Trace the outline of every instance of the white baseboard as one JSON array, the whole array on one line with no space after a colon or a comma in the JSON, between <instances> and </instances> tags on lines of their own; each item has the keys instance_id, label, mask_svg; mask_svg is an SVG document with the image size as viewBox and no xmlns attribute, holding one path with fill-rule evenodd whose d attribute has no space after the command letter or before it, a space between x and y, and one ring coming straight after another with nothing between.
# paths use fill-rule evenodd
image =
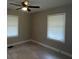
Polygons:
<instances>
[{"instance_id":1,"label":"white baseboard","mask_svg":"<svg viewBox=\"0 0 79 59\"><path fill-rule=\"evenodd\" d=\"M72 54L69 53L56 48L50 46L37 41L33 40L30 40L33 42L41 45L42 46L50 49L63 54L67 56L72 57Z\"/></svg>"},{"instance_id":2,"label":"white baseboard","mask_svg":"<svg viewBox=\"0 0 79 59\"><path fill-rule=\"evenodd\" d=\"M23 41L18 42L11 44L6 45L8 46L13 46L25 43L30 41L32 40L25 40Z\"/></svg>"}]
</instances>

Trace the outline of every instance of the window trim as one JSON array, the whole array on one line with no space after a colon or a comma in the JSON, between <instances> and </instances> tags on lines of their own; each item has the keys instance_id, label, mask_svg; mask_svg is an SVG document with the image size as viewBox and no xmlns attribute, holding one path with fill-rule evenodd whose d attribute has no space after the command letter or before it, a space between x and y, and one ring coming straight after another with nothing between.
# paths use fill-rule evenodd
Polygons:
<instances>
[{"instance_id":1,"label":"window trim","mask_svg":"<svg viewBox=\"0 0 79 59\"><path fill-rule=\"evenodd\" d=\"M66 39L66 13L64 12L60 13L56 13L47 15L47 32L46 36L48 40L54 41L62 43L65 43ZM64 41L56 40L58 39L53 39L48 37L48 17L52 15L52 16L55 15L61 15L59 14L64 14L65 15L65 19L64 28L65 33L64 31Z\"/></svg>"},{"instance_id":2,"label":"window trim","mask_svg":"<svg viewBox=\"0 0 79 59\"><path fill-rule=\"evenodd\" d=\"M18 33L17 31L18 35L14 36L8 36L7 34L7 38L18 38L19 36L19 19L18 15L13 15L13 13L12 16L17 16L18 20ZM12 14L9 14L8 13L7 18L8 16L9 15L10 15ZM7 19L7 20L8 20L9 19ZM8 25L7 24L7 26L8 26Z\"/></svg>"}]
</instances>

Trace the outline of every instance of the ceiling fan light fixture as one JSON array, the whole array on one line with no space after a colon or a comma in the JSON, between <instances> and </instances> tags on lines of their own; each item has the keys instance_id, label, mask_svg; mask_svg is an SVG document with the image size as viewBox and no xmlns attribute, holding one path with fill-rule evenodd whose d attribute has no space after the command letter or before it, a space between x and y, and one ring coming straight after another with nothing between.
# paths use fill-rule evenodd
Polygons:
<instances>
[{"instance_id":1,"label":"ceiling fan light fixture","mask_svg":"<svg viewBox=\"0 0 79 59\"><path fill-rule=\"evenodd\" d=\"M27 11L27 7L23 7L22 9L23 11Z\"/></svg>"}]
</instances>

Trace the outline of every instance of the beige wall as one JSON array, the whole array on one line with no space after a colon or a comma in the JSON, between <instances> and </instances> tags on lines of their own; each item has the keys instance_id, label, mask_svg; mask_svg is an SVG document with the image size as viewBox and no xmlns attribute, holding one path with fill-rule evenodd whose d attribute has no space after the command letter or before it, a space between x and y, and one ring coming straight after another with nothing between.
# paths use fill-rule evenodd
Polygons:
<instances>
[{"instance_id":1,"label":"beige wall","mask_svg":"<svg viewBox=\"0 0 79 59\"><path fill-rule=\"evenodd\" d=\"M24 12L12 10L10 9L8 9L7 14L10 15L16 15L20 18L18 19L19 23L19 36L17 37L13 37L9 38L8 36L7 40L7 44L10 44L18 42L23 40L27 40L31 38L31 20L29 16L30 16L30 15Z\"/></svg>"},{"instance_id":2,"label":"beige wall","mask_svg":"<svg viewBox=\"0 0 79 59\"><path fill-rule=\"evenodd\" d=\"M46 10L39 12L38 12L31 14L32 20L32 39L35 40L39 41L45 44L47 44L56 48L63 50L67 52L72 53L72 9L71 5L66 5L68 6L63 6L54 8L52 9ZM58 42L54 40L47 39L47 16L51 14L59 13L63 13L64 11L66 14L66 23L65 28L66 26L65 33L65 43Z\"/></svg>"}]
</instances>

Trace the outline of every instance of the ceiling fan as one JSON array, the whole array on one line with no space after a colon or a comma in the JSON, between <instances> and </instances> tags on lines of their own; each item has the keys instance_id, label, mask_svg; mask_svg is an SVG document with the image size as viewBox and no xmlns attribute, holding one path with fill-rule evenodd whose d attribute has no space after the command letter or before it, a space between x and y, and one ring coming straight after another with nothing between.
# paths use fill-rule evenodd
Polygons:
<instances>
[{"instance_id":1,"label":"ceiling fan","mask_svg":"<svg viewBox=\"0 0 79 59\"><path fill-rule=\"evenodd\" d=\"M29 5L29 1L28 0L24 0L26 1L21 2L21 5L14 3L8 3L11 5L19 6L21 7L16 9L16 10L20 10L20 9L24 11L29 11L30 13L32 7L33 8L40 8L40 6L35 6Z\"/></svg>"}]
</instances>

